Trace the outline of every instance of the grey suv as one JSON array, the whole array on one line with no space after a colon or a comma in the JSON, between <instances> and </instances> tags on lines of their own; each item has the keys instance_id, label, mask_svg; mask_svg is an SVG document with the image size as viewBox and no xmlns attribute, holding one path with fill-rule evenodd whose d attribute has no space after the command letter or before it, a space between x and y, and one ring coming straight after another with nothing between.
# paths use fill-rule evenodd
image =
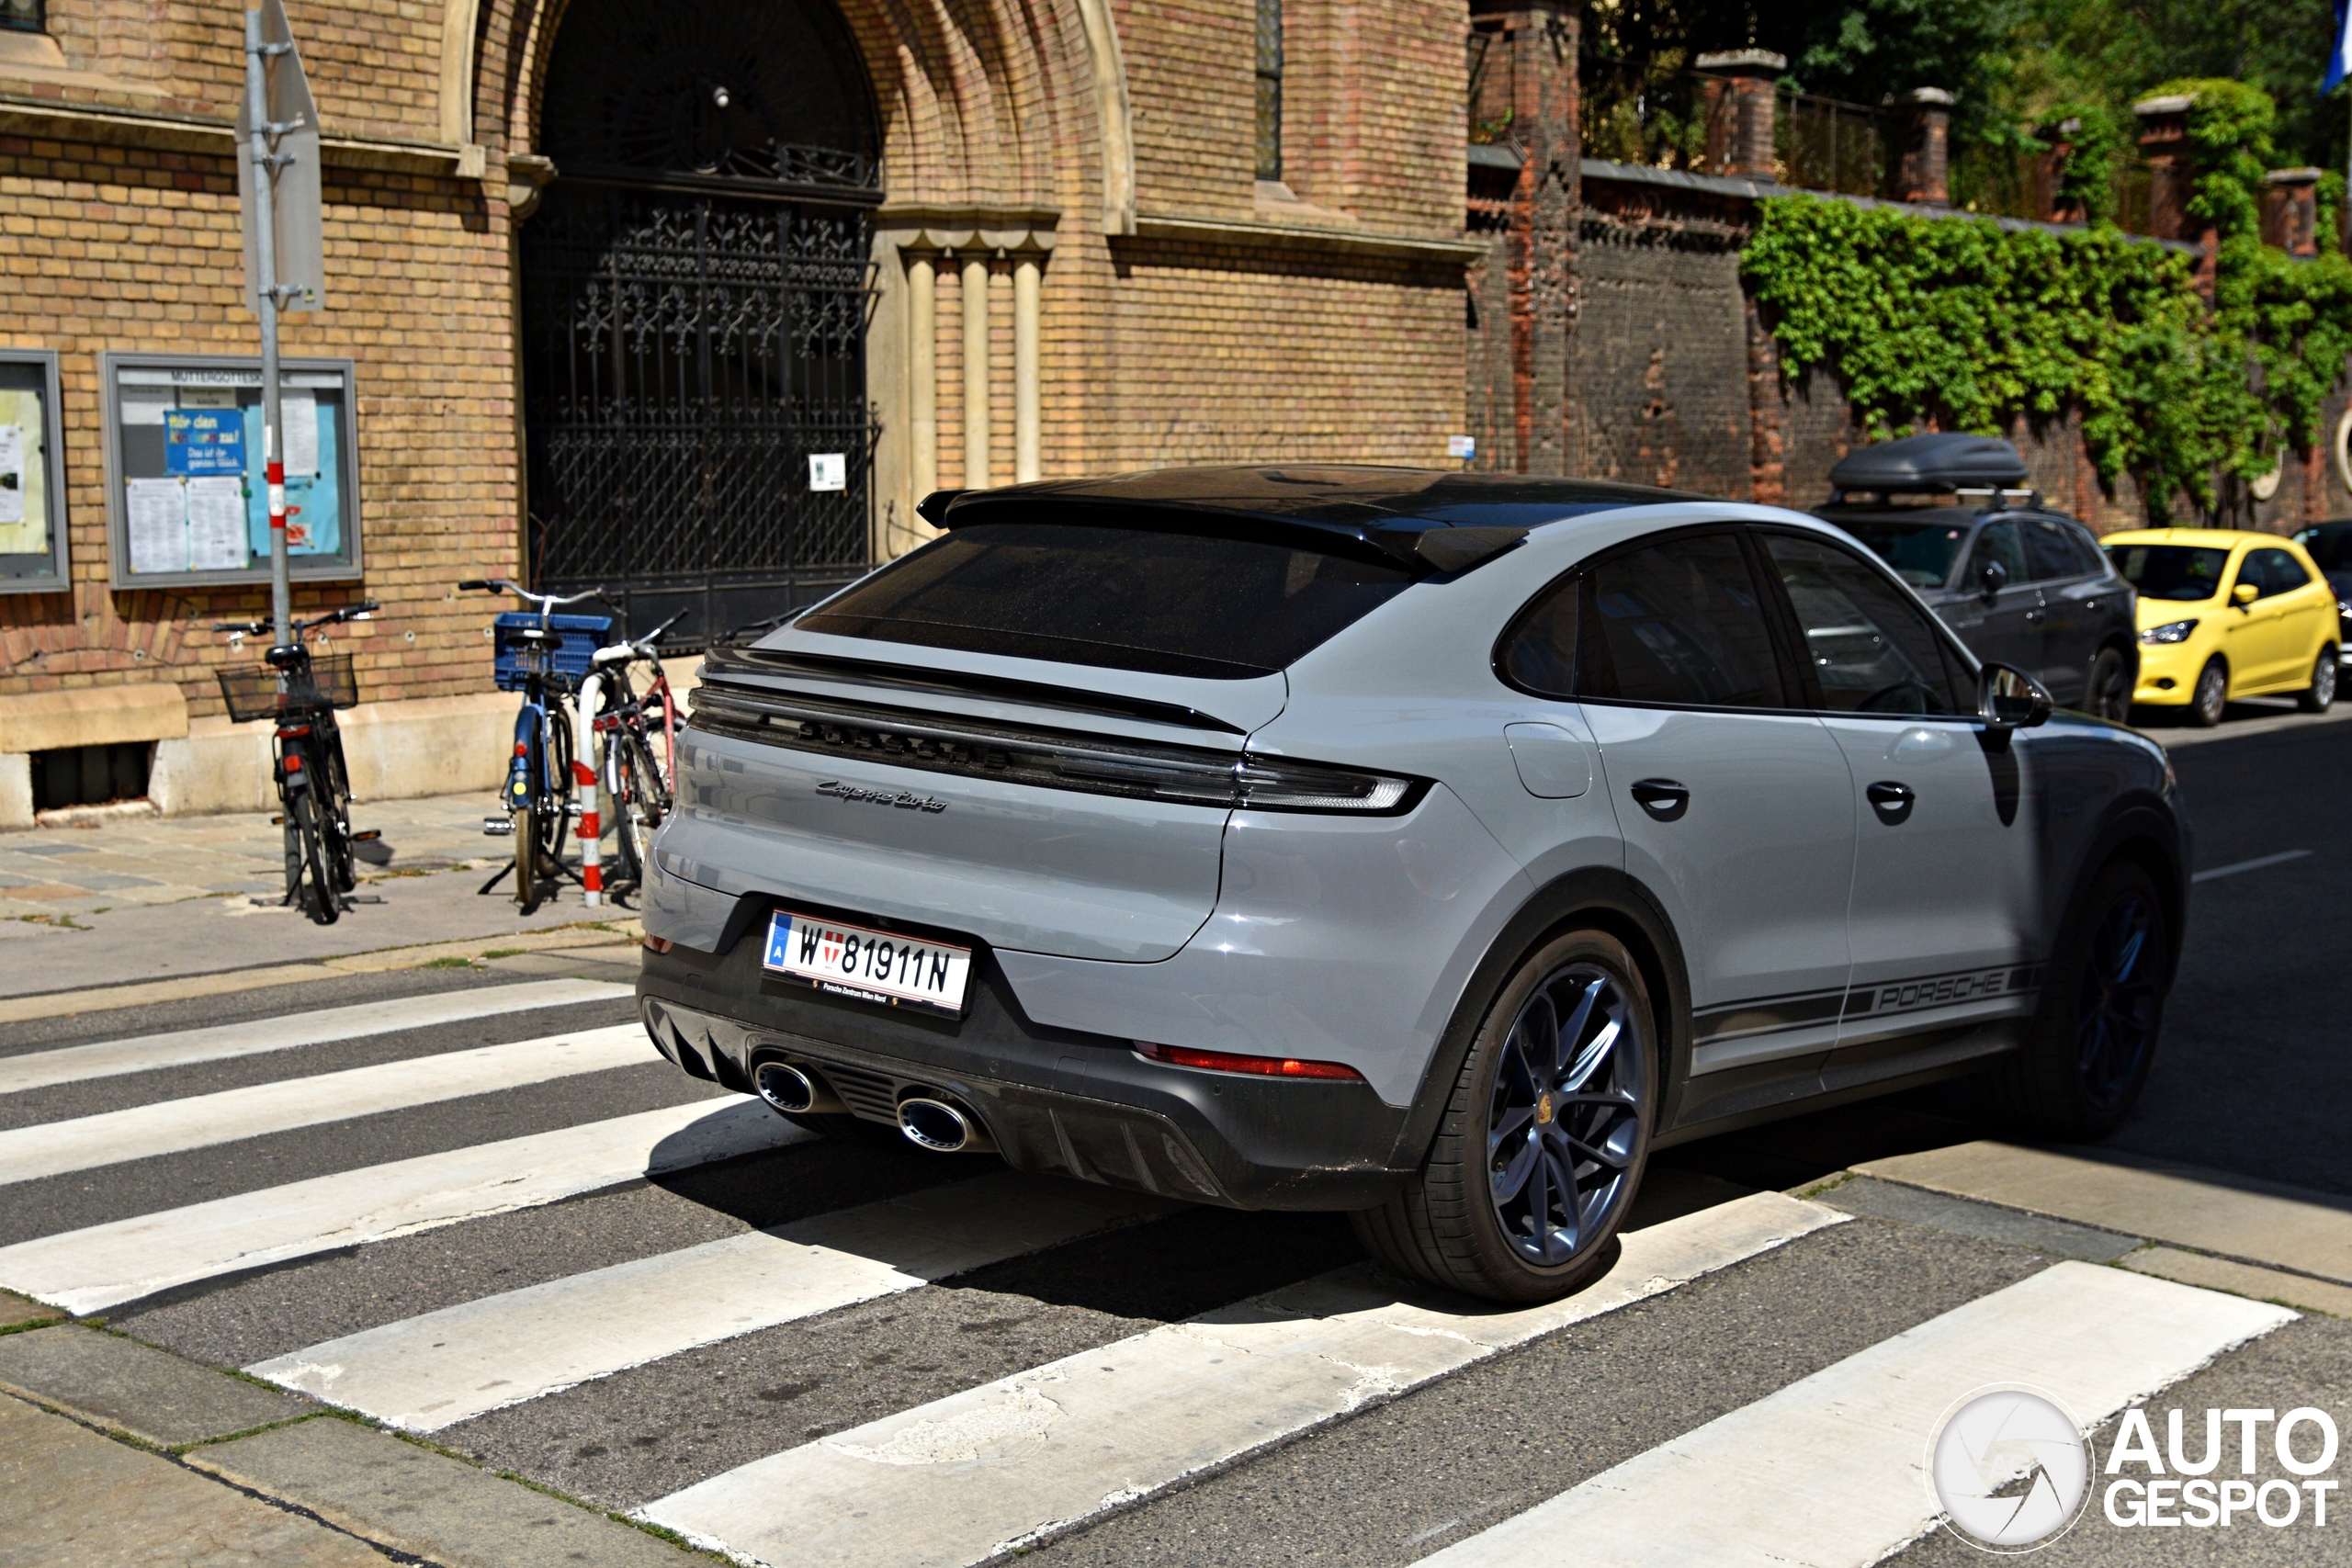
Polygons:
<instances>
[{"instance_id":1,"label":"grey suv","mask_svg":"<svg viewBox=\"0 0 2352 1568\"><path fill-rule=\"evenodd\" d=\"M2181 931L2188 828L2161 750L2120 727L2063 714L2022 674L1978 664L1878 559L1815 517L1609 484L1358 468L1270 467L1180 470L929 498L943 535L745 648L711 654L681 742L676 810L657 835L645 892L641 1010L658 1048L679 1065L826 1131L897 1130L928 1148L995 1151L1013 1166L1228 1206L1347 1210L1379 1258L1442 1284L1510 1301L1557 1296L1596 1269L1656 1147L1749 1122L1978 1071L2022 1122L2059 1137L2098 1136L2123 1117L2147 1076Z\"/></svg>"},{"instance_id":2,"label":"grey suv","mask_svg":"<svg viewBox=\"0 0 2352 1568\"><path fill-rule=\"evenodd\" d=\"M2042 505L2040 494L2022 489L2028 468L2013 445L1996 438L1941 432L1863 447L1837 464L1829 478L1836 499L1816 512L1871 547L1982 657L2029 671L2065 706L2119 720L2127 718L2137 677L2136 596L2082 524Z\"/></svg>"}]
</instances>

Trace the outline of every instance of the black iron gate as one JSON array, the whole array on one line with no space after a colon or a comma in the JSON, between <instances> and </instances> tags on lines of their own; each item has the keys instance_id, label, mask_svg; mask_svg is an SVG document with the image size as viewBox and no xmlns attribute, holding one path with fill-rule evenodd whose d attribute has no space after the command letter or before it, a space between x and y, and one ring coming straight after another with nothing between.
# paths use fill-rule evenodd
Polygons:
<instances>
[{"instance_id":1,"label":"black iron gate","mask_svg":"<svg viewBox=\"0 0 2352 1568\"><path fill-rule=\"evenodd\" d=\"M875 431L865 395L864 338L874 292L865 213L673 189L559 180L522 231L532 577L552 592L600 587L640 632L682 608L691 611L673 640L690 644L808 602L863 571L869 558L869 481Z\"/></svg>"}]
</instances>

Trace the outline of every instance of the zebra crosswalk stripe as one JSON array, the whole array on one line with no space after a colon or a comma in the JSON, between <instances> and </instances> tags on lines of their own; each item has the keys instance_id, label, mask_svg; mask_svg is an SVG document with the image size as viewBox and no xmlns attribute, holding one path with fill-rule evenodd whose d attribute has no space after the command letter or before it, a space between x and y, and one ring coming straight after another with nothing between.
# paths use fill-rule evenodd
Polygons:
<instances>
[{"instance_id":1,"label":"zebra crosswalk stripe","mask_svg":"<svg viewBox=\"0 0 2352 1568\"><path fill-rule=\"evenodd\" d=\"M1002 1172L482 1298L322 1343L245 1368L249 1373L413 1431L425 1432L697 1347L866 1301L1177 1208L1169 1201L1062 1179Z\"/></svg>"},{"instance_id":2,"label":"zebra crosswalk stripe","mask_svg":"<svg viewBox=\"0 0 2352 1568\"><path fill-rule=\"evenodd\" d=\"M783 1146L815 1136L783 1121L758 1100L703 1100L352 1170L0 1247L0 1286L81 1314L99 1312L174 1286L334 1248L375 1241L480 1216L542 1204L636 1179Z\"/></svg>"},{"instance_id":3,"label":"zebra crosswalk stripe","mask_svg":"<svg viewBox=\"0 0 2352 1568\"><path fill-rule=\"evenodd\" d=\"M2172 1385L2226 1351L2296 1318L2291 1310L2070 1260L1927 1322L1603 1472L1543 1504L1424 1559L1424 1568L1554 1568L1571 1541L1577 1560L1624 1568L1705 1563L1711 1568L1847 1568L1873 1564L1932 1528L1939 1517L1923 1462L1934 1425L1953 1402L1986 1385L2026 1384L2052 1395L2078 1420L2094 1427L2132 1402Z\"/></svg>"},{"instance_id":4,"label":"zebra crosswalk stripe","mask_svg":"<svg viewBox=\"0 0 2352 1568\"><path fill-rule=\"evenodd\" d=\"M149 1157L582 1074L660 1061L641 1025L634 1022L562 1035L410 1058L333 1073L289 1078L187 1098L153 1101L108 1112L0 1131L0 1183L19 1182L124 1161Z\"/></svg>"},{"instance_id":5,"label":"zebra crosswalk stripe","mask_svg":"<svg viewBox=\"0 0 2352 1568\"><path fill-rule=\"evenodd\" d=\"M962 1568L1558 1328L1651 1296L1847 1218L1836 1210L1762 1192L1624 1235L1621 1259L1602 1281L1561 1302L1515 1312L1463 1314L1398 1295L1358 1266L1042 1367L752 1462L646 1505L639 1516L702 1544L778 1568L820 1563L841 1568Z\"/></svg>"},{"instance_id":6,"label":"zebra crosswalk stripe","mask_svg":"<svg viewBox=\"0 0 2352 1568\"><path fill-rule=\"evenodd\" d=\"M459 992L364 1003L261 1020L30 1052L0 1058L0 1095L59 1084L291 1049L395 1032L442 1026L522 1010L629 998L634 989L625 985L572 978L481 987Z\"/></svg>"}]
</instances>

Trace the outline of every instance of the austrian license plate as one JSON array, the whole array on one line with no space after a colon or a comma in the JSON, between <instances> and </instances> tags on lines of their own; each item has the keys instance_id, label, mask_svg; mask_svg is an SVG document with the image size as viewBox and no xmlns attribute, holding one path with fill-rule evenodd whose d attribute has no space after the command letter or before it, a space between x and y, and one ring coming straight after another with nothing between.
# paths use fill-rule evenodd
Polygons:
<instances>
[{"instance_id":1,"label":"austrian license plate","mask_svg":"<svg viewBox=\"0 0 2352 1568\"><path fill-rule=\"evenodd\" d=\"M828 993L886 1005L909 1005L961 1016L969 978L970 949L853 926L797 913L776 911L773 916L763 959L765 970L806 979Z\"/></svg>"}]
</instances>

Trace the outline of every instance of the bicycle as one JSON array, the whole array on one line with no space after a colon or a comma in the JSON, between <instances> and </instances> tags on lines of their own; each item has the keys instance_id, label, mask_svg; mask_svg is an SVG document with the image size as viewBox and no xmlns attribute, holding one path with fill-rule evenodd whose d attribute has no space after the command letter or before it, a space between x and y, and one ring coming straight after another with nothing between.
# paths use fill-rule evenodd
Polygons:
<instances>
[{"instance_id":1,"label":"bicycle","mask_svg":"<svg viewBox=\"0 0 2352 1568\"><path fill-rule=\"evenodd\" d=\"M620 874L606 886L614 889L642 886L647 843L672 807L675 759L675 703L657 650L660 638L684 616L683 610L640 638L600 649L592 657L592 669L608 673L611 682L592 728L605 738L602 778L613 804L612 821L621 864ZM650 664L651 682L641 696L632 688L628 667L640 660ZM654 757L651 728L653 715L659 714L662 744L661 760Z\"/></svg>"},{"instance_id":2,"label":"bicycle","mask_svg":"<svg viewBox=\"0 0 2352 1568\"><path fill-rule=\"evenodd\" d=\"M220 689L232 721L275 720L275 781L284 810L275 820L284 830L286 892L281 904L300 907L316 924L333 924L351 903L356 886L355 844L378 839L378 830L352 831L348 776L334 711L357 705L356 679L350 655L313 656L303 638L314 627L368 620L380 604L368 601L290 625L291 643L267 649L261 667L218 671ZM246 637L272 635L270 620L218 624L214 630L231 635L234 646Z\"/></svg>"},{"instance_id":3,"label":"bicycle","mask_svg":"<svg viewBox=\"0 0 2352 1568\"><path fill-rule=\"evenodd\" d=\"M601 589L570 595L535 594L504 579L460 581L458 590L513 595L537 611L501 614L494 623L498 689L523 693L505 782L500 793L506 818L485 818L484 834L515 838L514 859L479 890L486 895L511 872L515 875L514 897L524 914L534 911L558 879L572 876L561 859L573 801L573 728L566 712L594 652L611 635L608 616L554 615L556 607L600 597Z\"/></svg>"}]
</instances>

